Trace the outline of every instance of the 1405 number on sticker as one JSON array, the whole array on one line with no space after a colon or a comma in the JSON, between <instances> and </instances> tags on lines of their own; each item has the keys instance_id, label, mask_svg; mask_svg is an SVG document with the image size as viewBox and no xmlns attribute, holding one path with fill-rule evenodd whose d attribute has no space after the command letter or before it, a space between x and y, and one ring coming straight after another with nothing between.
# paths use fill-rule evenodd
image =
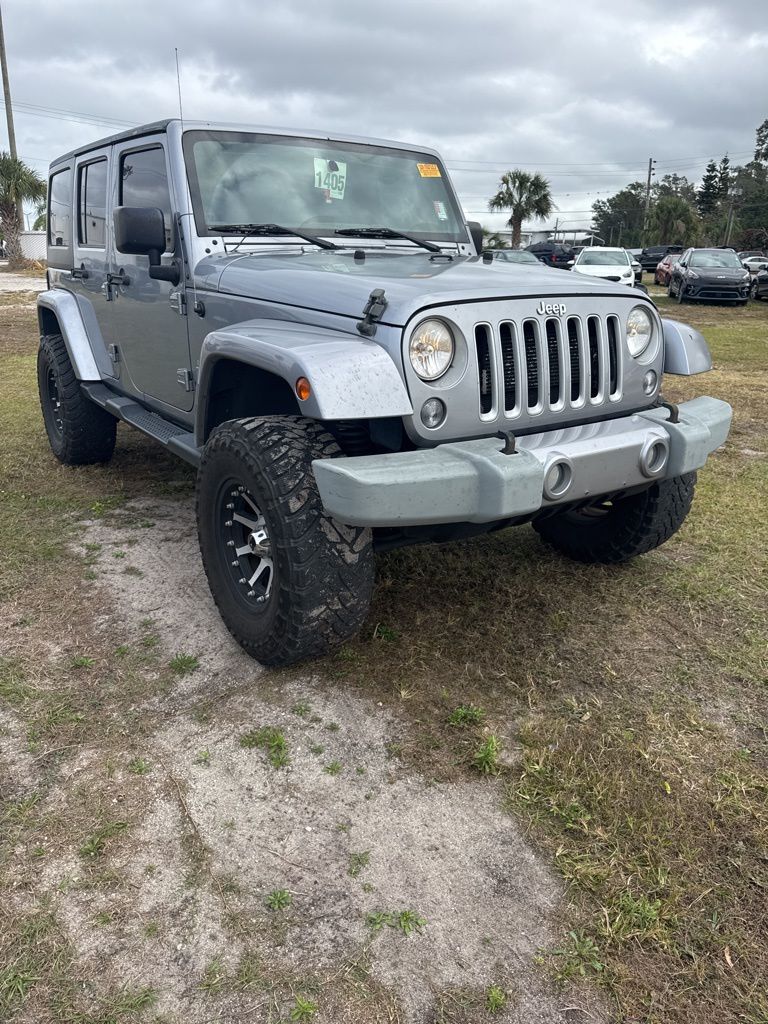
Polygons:
<instances>
[{"instance_id":1,"label":"1405 number on sticker","mask_svg":"<svg viewBox=\"0 0 768 1024\"><path fill-rule=\"evenodd\" d=\"M314 162L314 181L315 187L322 189L326 192L328 199L343 199L346 181L346 163L315 157Z\"/></svg>"}]
</instances>

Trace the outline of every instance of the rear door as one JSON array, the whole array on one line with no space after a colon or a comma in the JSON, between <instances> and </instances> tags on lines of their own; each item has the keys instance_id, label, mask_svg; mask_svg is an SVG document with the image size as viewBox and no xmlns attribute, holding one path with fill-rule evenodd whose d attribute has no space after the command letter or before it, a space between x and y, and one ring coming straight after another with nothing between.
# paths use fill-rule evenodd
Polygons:
<instances>
[{"instance_id":1,"label":"rear door","mask_svg":"<svg viewBox=\"0 0 768 1024\"><path fill-rule=\"evenodd\" d=\"M114 251L110 288L113 331L113 341L119 345L122 359L135 388L167 411L188 411L192 408L194 395L183 378L190 367L190 358L183 276L179 285L150 278L148 256L123 254ZM174 198L163 135L116 144L113 153L113 201L115 206L161 208L165 217L166 249L161 262L166 265L173 262L176 248L181 261L181 248L174 225L174 211L179 208Z\"/></svg>"}]
</instances>

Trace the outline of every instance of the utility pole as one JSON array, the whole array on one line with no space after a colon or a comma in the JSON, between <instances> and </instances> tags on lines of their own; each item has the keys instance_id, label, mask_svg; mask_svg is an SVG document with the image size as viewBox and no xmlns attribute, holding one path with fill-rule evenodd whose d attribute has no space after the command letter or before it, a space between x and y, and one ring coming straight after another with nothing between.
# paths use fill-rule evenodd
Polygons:
<instances>
[{"instance_id":1,"label":"utility pole","mask_svg":"<svg viewBox=\"0 0 768 1024\"><path fill-rule=\"evenodd\" d=\"M648 228L650 206L651 181L656 161L652 157L649 158L647 179L645 201L645 206L643 228L644 241Z\"/></svg>"},{"instance_id":2,"label":"utility pole","mask_svg":"<svg viewBox=\"0 0 768 1024\"><path fill-rule=\"evenodd\" d=\"M724 246L729 246L734 218L734 202L732 198L728 211L725 231L725 235L723 243Z\"/></svg>"},{"instance_id":3,"label":"utility pole","mask_svg":"<svg viewBox=\"0 0 768 1024\"><path fill-rule=\"evenodd\" d=\"M0 67L2 75L3 94L6 116L10 154L14 159L18 158L14 125L6 52L2 19L2 10L0 6ZM24 228L22 202L19 198L17 202L17 212L20 229Z\"/></svg>"}]
</instances>

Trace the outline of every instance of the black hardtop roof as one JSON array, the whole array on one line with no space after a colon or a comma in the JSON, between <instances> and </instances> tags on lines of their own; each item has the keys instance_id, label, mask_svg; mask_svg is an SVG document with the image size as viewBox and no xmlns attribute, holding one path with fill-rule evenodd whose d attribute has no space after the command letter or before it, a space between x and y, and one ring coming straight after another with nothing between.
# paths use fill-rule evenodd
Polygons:
<instances>
[{"instance_id":1,"label":"black hardtop roof","mask_svg":"<svg viewBox=\"0 0 768 1024\"><path fill-rule=\"evenodd\" d=\"M70 160L82 154L114 143L164 131L173 119L167 118L159 121L149 123L125 130L111 136L98 139L90 143L72 150L54 159L51 163L51 167Z\"/></svg>"}]
</instances>

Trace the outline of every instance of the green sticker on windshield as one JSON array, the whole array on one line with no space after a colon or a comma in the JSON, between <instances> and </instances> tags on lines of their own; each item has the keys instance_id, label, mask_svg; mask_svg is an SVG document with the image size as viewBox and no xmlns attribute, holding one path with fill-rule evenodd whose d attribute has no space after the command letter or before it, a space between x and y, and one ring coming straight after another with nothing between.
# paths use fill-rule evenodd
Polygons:
<instances>
[{"instance_id":1,"label":"green sticker on windshield","mask_svg":"<svg viewBox=\"0 0 768 1024\"><path fill-rule=\"evenodd\" d=\"M327 203L335 199L340 200L344 198L346 179L346 163L333 160L314 157L314 186L323 190Z\"/></svg>"}]
</instances>

